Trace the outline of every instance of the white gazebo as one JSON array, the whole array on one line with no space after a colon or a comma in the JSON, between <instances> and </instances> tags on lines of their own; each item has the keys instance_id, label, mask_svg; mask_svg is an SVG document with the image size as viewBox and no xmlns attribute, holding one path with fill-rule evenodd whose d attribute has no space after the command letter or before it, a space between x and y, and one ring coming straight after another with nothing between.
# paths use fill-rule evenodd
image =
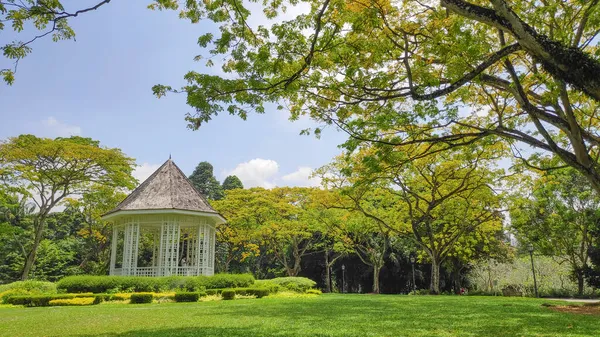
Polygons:
<instances>
[{"instance_id":1,"label":"white gazebo","mask_svg":"<svg viewBox=\"0 0 600 337\"><path fill-rule=\"evenodd\" d=\"M110 275L147 276L158 276L181 275L186 276L213 275L215 254L215 227L226 220L212 208L201 193L197 190L170 158L114 209L105 214L102 218L113 222L113 229L110 268ZM142 240L145 248L145 259L141 259L139 250ZM138 266L138 261L143 261L144 265Z\"/></svg>"}]
</instances>

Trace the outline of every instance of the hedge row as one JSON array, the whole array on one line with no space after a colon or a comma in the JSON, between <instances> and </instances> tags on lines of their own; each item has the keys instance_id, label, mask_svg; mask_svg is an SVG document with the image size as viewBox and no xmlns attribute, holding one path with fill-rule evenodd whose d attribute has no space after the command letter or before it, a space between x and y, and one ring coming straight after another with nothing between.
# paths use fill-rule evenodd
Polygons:
<instances>
[{"instance_id":1,"label":"hedge row","mask_svg":"<svg viewBox=\"0 0 600 337\"><path fill-rule=\"evenodd\" d=\"M49 304L51 306L82 306L98 304L97 299L93 297L83 297L83 298L61 299L55 299L50 301Z\"/></svg>"},{"instance_id":2,"label":"hedge row","mask_svg":"<svg viewBox=\"0 0 600 337\"><path fill-rule=\"evenodd\" d=\"M51 306L51 301L56 300L63 299L86 298L94 298L94 304L100 303L103 300L102 295L96 295L89 293L84 293L80 294L65 294L43 295L12 296L7 299L6 303L14 305L21 305L29 307L36 307Z\"/></svg>"},{"instance_id":3,"label":"hedge row","mask_svg":"<svg viewBox=\"0 0 600 337\"><path fill-rule=\"evenodd\" d=\"M222 298L227 300L232 299L235 295L256 296L257 298L261 298L268 295L272 292L269 289L265 288L253 287L255 288L237 288L217 289L207 290L206 293L210 295L214 295L221 294Z\"/></svg>"},{"instance_id":4,"label":"hedge row","mask_svg":"<svg viewBox=\"0 0 600 337\"><path fill-rule=\"evenodd\" d=\"M170 290L179 290L191 292L201 291L205 289L228 288L246 287L250 286L255 282L254 277L250 274L219 274L212 276L179 276L157 277L115 276L71 276L61 279L57 284L57 288L61 291L72 293L78 293L89 292L96 293L117 292L121 291L126 292L162 292Z\"/></svg>"}]
</instances>

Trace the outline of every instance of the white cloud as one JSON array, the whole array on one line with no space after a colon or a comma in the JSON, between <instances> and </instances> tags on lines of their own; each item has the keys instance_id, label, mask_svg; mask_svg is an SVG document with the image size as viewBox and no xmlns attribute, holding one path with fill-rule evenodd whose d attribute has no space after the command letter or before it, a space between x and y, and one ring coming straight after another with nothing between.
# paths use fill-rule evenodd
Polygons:
<instances>
[{"instance_id":1,"label":"white cloud","mask_svg":"<svg viewBox=\"0 0 600 337\"><path fill-rule=\"evenodd\" d=\"M321 179L317 177L311 177L313 170L309 167L299 167L296 171L289 174L285 175L280 179L287 183L285 184L290 186L311 187L316 187L321 185Z\"/></svg>"},{"instance_id":2,"label":"white cloud","mask_svg":"<svg viewBox=\"0 0 600 337\"><path fill-rule=\"evenodd\" d=\"M267 159L256 158L249 161L238 164L232 171L226 171L224 175L236 175L242 182L245 188L256 187L272 188L276 186L274 180L279 170L279 165L276 161Z\"/></svg>"},{"instance_id":3,"label":"white cloud","mask_svg":"<svg viewBox=\"0 0 600 337\"><path fill-rule=\"evenodd\" d=\"M321 183L321 179L317 177L311 178L313 172L312 168L306 166L302 166L292 173L281 175L279 171L279 165L275 160L267 159L258 158L238 164L233 170L226 170L221 173L222 178L229 175L236 175L242 182L245 188L257 187L272 188L280 186L318 187Z\"/></svg>"},{"instance_id":4,"label":"white cloud","mask_svg":"<svg viewBox=\"0 0 600 337\"><path fill-rule=\"evenodd\" d=\"M44 120L42 120L43 132L46 135L50 137L68 137L77 135L81 135L81 127L67 124L59 121L54 117L52 116Z\"/></svg>"},{"instance_id":5,"label":"white cloud","mask_svg":"<svg viewBox=\"0 0 600 337\"><path fill-rule=\"evenodd\" d=\"M161 164L156 164L144 163L140 165L137 165L135 169L132 174L138 181L140 184L145 180L161 166Z\"/></svg>"}]
</instances>

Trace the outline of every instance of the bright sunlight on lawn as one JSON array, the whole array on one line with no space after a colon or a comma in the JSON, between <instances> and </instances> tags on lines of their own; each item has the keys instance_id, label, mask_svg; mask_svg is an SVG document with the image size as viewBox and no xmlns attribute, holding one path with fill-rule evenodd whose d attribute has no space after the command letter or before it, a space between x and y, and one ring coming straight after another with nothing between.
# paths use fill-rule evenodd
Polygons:
<instances>
[{"instance_id":1,"label":"bright sunlight on lawn","mask_svg":"<svg viewBox=\"0 0 600 337\"><path fill-rule=\"evenodd\" d=\"M600 324L596 315L581 315L556 312L540 305L546 301L524 298L437 296L357 295L323 295L309 298L266 298L255 300L241 300L193 303L131 304L104 304L88 307L39 307L35 308L9 307L0 307L0 336L223 336L498 336L600 336Z\"/></svg>"}]
</instances>

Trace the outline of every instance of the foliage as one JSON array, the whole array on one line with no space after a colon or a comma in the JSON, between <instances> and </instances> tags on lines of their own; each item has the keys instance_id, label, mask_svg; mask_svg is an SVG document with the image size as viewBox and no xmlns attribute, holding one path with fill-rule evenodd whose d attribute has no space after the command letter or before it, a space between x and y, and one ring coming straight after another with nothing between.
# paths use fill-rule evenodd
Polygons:
<instances>
[{"instance_id":1,"label":"foliage","mask_svg":"<svg viewBox=\"0 0 600 337\"><path fill-rule=\"evenodd\" d=\"M6 25L10 25L16 34L22 34L25 29L29 36L23 41L13 41L4 45L0 45L0 49L6 60L14 63L9 67L5 68L0 64L0 76L2 76L3 81L10 85L14 82L16 72L19 61L28 55L32 52L32 44L37 40L45 37L51 35L54 42L65 40L75 39L75 32L71 27L69 23L69 19L80 15L87 12L95 10L110 2L112 0L100 0L94 5L87 8L82 8L70 11L65 8L62 1L57 0L45 1L23 0L25 1L8 0L0 1L0 31L4 30ZM35 29L36 33L32 34L28 32Z\"/></svg>"},{"instance_id":2,"label":"foliage","mask_svg":"<svg viewBox=\"0 0 600 337\"><path fill-rule=\"evenodd\" d=\"M534 296L534 287L531 266L531 262L529 256L524 256L513 261L503 263L493 260L486 260L478 261L471 269L468 275L469 283L472 285L470 291L482 292L494 294L500 294L502 289L510 285L522 291L525 296ZM571 273L569 265L557 262L555 258L540 256L534 256L534 260L539 294L543 297L551 297L561 295L558 297L568 297L581 296L590 297L594 296L593 290L585 286L582 295L578 295L578 286L571 281Z\"/></svg>"},{"instance_id":3,"label":"foliage","mask_svg":"<svg viewBox=\"0 0 600 337\"><path fill-rule=\"evenodd\" d=\"M74 235L83 242L83 247L80 251L82 260L79 264L83 272L89 274L108 274L110 259L110 242L109 238L112 232L112 224L101 219L101 216L111 210L120 202L125 199L126 195L119 189L112 186L102 185L94 185L90 190L85 193L79 198L66 198L67 208L77 212L77 214L82 217L81 226Z\"/></svg>"},{"instance_id":4,"label":"foliage","mask_svg":"<svg viewBox=\"0 0 600 337\"><path fill-rule=\"evenodd\" d=\"M590 246L589 256L591 264L584 272L587 281L590 285L596 289L600 289L600 225L596 224L592 231L593 241Z\"/></svg>"},{"instance_id":5,"label":"foliage","mask_svg":"<svg viewBox=\"0 0 600 337\"><path fill-rule=\"evenodd\" d=\"M204 196L210 200L219 200L223 198L223 189L220 184L215 177L213 173L213 167L210 163L206 162L200 162L196 167L192 174L188 177L196 189L201 192L203 196Z\"/></svg>"},{"instance_id":6,"label":"foliage","mask_svg":"<svg viewBox=\"0 0 600 337\"><path fill-rule=\"evenodd\" d=\"M370 247L363 247L362 251L373 252L380 249L380 254L369 254L381 260L390 239L373 235L391 232L397 236L411 239L422 253L421 258L431 262L431 275L430 290L434 293L440 293L440 267L448 258L454 258L463 263L475 258L479 253L489 252L492 246L499 244L497 237L502 228L500 209L501 196L493 188L503 174L503 170L493 170L494 162L502 153L503 147L487 147L474 146L453 151L446 150L437 154L407 161L406 153L396 149L365 144L357 151L338 157L335 162L319 170L326 183L339 189L341 193L332 205L359 213L368 218L368 222L359 218L359 224L371 223L370 227L362 225L350 231L360 233L360 229L373 228L367 237ZM369 261L373 265L377 260Z\"/></svg>"},{"instance_id":7,"label":"foliage","mask_svg":"<svg viewBox=\"0 0 600 337\"><path fill-rule=\"evenodd\" d=\"M96 302L96 298L94 297L83 297L83 298L61 299L55 299L50 301L49 304L51 306L81 306L97 304Z\"/></svg>"},{"instance_id":8,"label":"foliage","mask_svg":"<svg viewBox=\"0 0 600 337\"><path fill-rule=\"evenodd\" d=\"M12 296L29 295L53 294L57 293L56 284L49 282L28 280L26 281L19 281L4 285L0 285L0 303L6 303L7 299Z\"/></svg>"},{"instance_id":9,"label":"foliage","mask_svg":"<svg viewBox=\"0 0 600 337\"><path fill-rule=\"evenodd\" d=\"M304 293L309 289L314 287L316 284L314 281L307 278L301 277L282 277L278 278L267 280L267 282L277 285L284 289L292 291Z\"/></svg>"},{"instance_id":10,"label":"foliage","mask_svg":"<svg viewBox=\"0 0 600 337\"><path fill-rule=\"evenodd\" d=\"M218 228L218 239L228 244L226 262L237 258L239 262L262 253L269 255L281 265L289 276L295 276L300 272L302 258L308 255L319 239L319 230L318 226L307 211L311 204L311 199L316 189L304 188L274 188L269 190L261 188L241 189L229 190L225 199L213 203L215 209L228 219L228 223Z\"/></svg>"},{"instance_id":11,"label":"foliage","mask_svg":"<svg viewBox=\"0 0 600 337\"><path fill-rule=\"evenodd\" d=\"M178 292L177 294L176 292L174 298L176 302L196 302L198 301L200 297L200 293L194 292ZM203 294L206 295L206 293Z\"/></svg>"},{"instance_id":12,"label":"foliage","mask_svg":"<svg viewBox=\"0 0 600 337\"><path fill-rule=\"evenodd\" d=\"M236 293L234 289L224 289L221 291L221 295L223 299L224 300L233 300L235 297Z\"/></svg>"},{"instance_id":13,"label":"foliage","mask_svg":"<svg viewBox=\"0 0 600 337\"><path fill-rule=\"evenodd\" d=\"M135 304L152 303L153 299L153 295L150 293L135 293L130 295L130 302L131 304Z\"/></svg>"},{"instance_id":14,"label":"foliage","mask_svg":"<svg viewBox=\"0 0 600 337\"><path fill-rule=\"evenodd\" d=\"M495 297L447 296L348 295L330 294L325 296L306 295L290 298L275 298L270 296L260 300L217 302L205 302L200 305L184 305L177 303L166 303L159 306L147 306L142 310L134 306L118 304L99 305L87 308L64 307L59 310L32 310L16 307L0 307L0 335L13 337L74 335L99 336L113 335L158 337L163 336L181 337L201 334L211 336L288 336L292 337L309 336L388 336L392 335L421 337L440 336L476 336L485 337L508 336L537 336L541 337L562 336L582 337L600 335L597 315L566 314L541 306L545 300Z\"/></svg>"},{"instance_id":15,"label":"foliage","mask_svg":"<svg viewBox=\"0 0 600 337\"><path fill-rule=\"evenodd\" d=\"M156 85L153 89L158 98L170 91L187 93L187 103L197 111L187 116L190 128L196 129L223 111L245 118L252 112L263 113L273 104L289 109L292 121L306 115L326 126L331 125L342 129L353 137L346 145L351 152L356 144L366 140L393 147L409 147L415 144L436 144L444 149L452 149L482 140L500 139L514 150L515 157L524 159L526 165L537 166L538 150L553 154L585 176L595 189L600 192L600 171L598 161L597 115L600 101L600 54L597 37L600 30L600 10L598 1L546 1L542 11L536 2L499 0L470 2L463 0L419 1L302 1L302 10L287 12L288 8L301 5L296 1L266 1L263 12L252 10L251 4L156 0L151 8L183 10L180 17L195 23L206 18L219 26L219 33L207 32L197 41L204 50L196 59L207 59L206 67L220 67L220 71L188 72L184 77L187 82L179 91L167 85ZM419 152L404 151L414 158L438 153L439 149L423 146ZM536 150L524 152L519 147L524 144ZM319 136L320 127L313 130Z\"/></svg>"},{"instance_id":16,"label":"foliage","mask_svg":"<svg viewBox=\"0 0 600 337\"><path fill-rule=\"evenodd\" d=\"M589 184L586 179L573 169L563 169L541 173L534 183L533 190L530 197L528 192L523 191L521 196L514 199L510 216L512 231L520 242L533 244L535 251L548 256L554 256L560 261L569 265L573 276L578 282L579 295L583 295L584 285L584 271L589 268L589 258L590 246L593 240L593 229L600 220L600 201L595 190Z\"/></svg>"},{"instance_id":17,"label":"foliage","mask_svg":"<svg viewBox=\"0 0 600 337\"><path fill-rule=\"evenodd\" d=\"M308 289L306 292L306 294L320 295L322 294L321 290L317 289Z\"/></svg>"},{"instance_id":18,"label":"foliage","mask_svg":"<svg viewBox=\"0 0 600 337\"><path fill-rule=\"evenodd\" d=\"M30 135L21 135L9 139L0 145L0 178L10 186L36 204L37 212L32 216L33 236L27 244L25 264L23 268L22 279L27 279L34 266L38 249L43 238L47 220L51 211L65 198L71 195L86 193L94 184L125 188L134 188L135 179L131 176L134 162L132 158L127 157L118 149L101 147L99 142L91 139L75 136L68 138L58 138L54 139L40 138Z\"/></svg>"},{"instance_id":19,"label":"foliage","mask_svg":"<svg viewBox=\"0 0 600 337\"><path fill-rule=\"evenodd\" d=\"M222 188L225 192L227 190L238 189L244 189L243 185L241 181L238 177L234 175L231 175L226 177L224 181L223 180Z\"/></svg>"},{"instance_id":20,"label":"foliage","mask_svg":"<svg viewBox=\"0 0 600 337\"><path fill-rule=\"evenodd\" d=\"M188 291L200 291L206 289L233 287L244 287L251 286L254 282L252 275L246 274L217 274L212 276L178 276L156 277L116 276L72 276L66 277L57 282L57 289L71 293L89 292L98 293L103 293L113 291L146 292L159 292L165 290L171 290L184 289Z\"/></svg>"},{"instance_id":21,"label":"foliage","mask_svg":"<svg viewBox=\"0 0 600 337\"><path fill-rule=\"evenodd\" d=\"M50 301L60 299L88 298L94 298L94 295L90 293L86 293L82 294L62 294L40 295L34 295L12 296L7 299L6 302L13 305L21 305L29 307L37 307L50 306Z\"/></svg>"}]
</instances>

